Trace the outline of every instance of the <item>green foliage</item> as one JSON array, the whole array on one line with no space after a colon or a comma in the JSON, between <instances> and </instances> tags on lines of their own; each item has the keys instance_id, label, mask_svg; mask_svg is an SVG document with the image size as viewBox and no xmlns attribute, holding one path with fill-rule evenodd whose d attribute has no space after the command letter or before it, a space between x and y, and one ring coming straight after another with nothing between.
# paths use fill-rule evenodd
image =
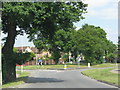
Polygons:
<instances>
[{"instance_id":1,"label":"green foliage","mask_svg":"<svg viewBox=\"0 0 120 90\"><path fill-rule=\"evenodd\" d=\"M5 71L8 71L7 78L3 78L7 80L6 81L12 81L11 76L14 80L15 78L15 61L19 61L21 59L19 58L23 59L24 56L25 60L28 60L29 55L28 53L24 54L24 55L20 53L18 54L13 54L13 48L15 41L15 37L16 39L17 35L23 35L24 31L27 35L28 33L28 37L30 40L34 40L36 47L40 49L45 47L49 48L56 54L55 50L60 50L58 48L58 47L53 40L55 32L58 30L66 30L69 28L73 28L73 22L75 22L79 21L84 18L81 14L86 13L86 7L88 6L81 1L79 2L66 2L68 3L60 2L56 2L58 3L52 2L3 2L2 9L2 27L3 25L2 32L9 35L3 40L6 40L4 47L3 52L5 58L4 59L3 65L5 65ZM13 64L14 61L13 70L10 68L8 68L8 67ZM11 55L15 55L17 60L13 59L13 56ZM16 30L16 26L20 28L20 30ZM52 50L53 46L56 49L54 50ZM55 54L52 56L56 56ZM8 53L9 55L6 54ZM19 57L20 56L21 56L23 57ZM57 56L56 58L58 58ZM9 64L9 66L7 65ZM36 41L37 40L39 41Z\"/></svg>"},{"instance_id":2,"label":"green foliage","mask_svg":"<svg viewBox=\"0 0 120 90\"><path fill-rule=\"evenodd\" d=\"M44 57L46 61L47 60L48 61L50 59L47 53Z\"/></svg>"},{"instance_id":3,"label":"green foliage","mask_svg":"<svg viewBox=\"0 0 120 90\"><path fill-rule=\"evenodd\" d=\"M59 59L61 56L59 51L58 50L54 50L52 53L52 57L55 62L55 64L57 64Z\"/></svg>"},{"instance_id":4,"label":"green foliage","mask_svg":"<svg viewBox=\"0 0 120 90\"><path fill-rule=\"evenodd\" d=\"M23 64L27 61L32 60L33 57L35 57L35 54L31 52L24 53L20 52L19 51L18 53L16 48L13 48L13 52L15 53L11 54L12 61L15 63L19 64ZM4 55L2 53L2 57L4 60Z\"/></svg>"},{"instance_id":5,"label":"green foliage","mask_svg":"<svg viewBox=\"0 0 120 90\"><path fill-rule=\"evenodd\" d=\"M115 53L110 53L107 55L107 60L108 58L109 62L114 63L116 62L115 59L117 56Z\"/></svg>"},{"instance_id":6,"label":"green foliage","mask_svg":"<svg viewBox=\"0 0 120 90\"><path fill-rule=\"evenodd\" d=\"M73 33L74 35L75 30L73 29L68 29L67 31L61 30L57 30L59 31L55 32L54 39L55 45L61 48L60 49L60 50L67 53L68 52L69 52L74 45L74 42L73 44L71 37Z\"/></svg>"},{"instance_id":7,"label":"green foliage","mask_svg":"<svg viewBox=\"0 0 120 90\"><path fill-rule=\"evenodd\" d=\"M16 63L20 65L26 63L24 62L29 61L33 59L34 56L35 58L35 54L33 53L28 53L30 52L26 53L14 53L14 56Z\"/></svg>"},{"instance_id":8,"label":"green foliage","mask_svg":"<svg viewBox=\"0 0 120 90\"><path fill-rule=\"evenodd\" d=\"M76 32L73 36L72 39L76 45L76 47L78 52L82 52L85 57L85 60L88 60L86 61L92 64L102 63L103 61L103 56L106 50L110 52L113 52L115 48L114 45L114 44L107 40L105 31L101 28L100 27L96 27L92 25L84 24L86 25L83 25L81 29L77 31Z\"/></svg>"},{"instance_id":9,"label":"green foliage","mask_svg":"<svg viewBox=\"0 0 120 90\"><path fill-rule=\"evenodd\" d=\"M65 62L67 62L69 58L69 55L67 54L65 54L61 57L63 58Z\"/></svg>"},{"instance_id":10,"label":"green foliage","mask_svg":"<svg viewBox=\"0 0 120 90\"><path fill-rule=\"evenodd\" d=\"M41 20L41 19L41 17L37 16L37 20L36 18L34 22L33 20L33 26L36 26L33 29L32 33L29 35L30 40L34 40L33 41L35 45L38 49L49 49L52 53L53 58L58 61L57 59L59 59L60 55L60 51L66 52L69 51L69 50L71 46L70 37L71 29L74 29L73 22L76 22L82 19L83 19L82 13L86 13L86 9L87 5L81 2L70 2L66 3L43 3L40 5L46 5L46 9L43 8L46 16L45 15L44 19L45 20ZM41 13L38 12L40 16Z\"/></svg>"},{"instance_id":11,"label":"green foliage","mask_svg":"<svg viewBox=\"0 0 120 90\"><path fill-rule=\"evenodd\" d=\"M86 11L86 7L87 5L81 2L75 3L71 2L67 3L58 2L58 3L51 2L47 3L43 2L45 3L35 3L35 4L37 8L37 13L34 20L33 19L32 26L32 31L29 31L30 34L29 37L32 41L34 39L36 34L37 34L37 39L39 39L42 44L41 40L45 41L44 42L43 45L46 41L53 39L53 37L55 33L55 31L62 29L63 30L67 30L68 28L72 28L73 26L73 22L80 21L78 20L83 19L82 13L85 13ZM38 10L39 8L41 8L41 10ZM45 38L47 39L44 39Z\"/></svg>"},{"instance_id":12,"label":"green foliage","mask_svg":"<svg viewBox=\"0 0 120 90\"><path fill-rule=\"evenodd\" d=\"M6 22L11 22L16 24L17 27L18 25L20 29L19 31L18 29L16 34L19 35L17 34L23 35L23 30L30 30L30 23L31 23L33 18L32 18L34 14L33 15L33 10L34 10L36 9L32 7L34 7L33 4L34 3L26 2L3 2L2 17L2 24L3 28L2 29L4 33L7 33L9 29L8 30L7 25L10 25Z\"/></svg>"},{"instance_id":13,"label":"green foliage","mask_svg":"<svg viewBox=\"0 0 120 90\"><path fill-rule=\"evenodd\" d=\"M17 53L17 48L13 48L13 52Z\"/></svg>"}]
</instances>

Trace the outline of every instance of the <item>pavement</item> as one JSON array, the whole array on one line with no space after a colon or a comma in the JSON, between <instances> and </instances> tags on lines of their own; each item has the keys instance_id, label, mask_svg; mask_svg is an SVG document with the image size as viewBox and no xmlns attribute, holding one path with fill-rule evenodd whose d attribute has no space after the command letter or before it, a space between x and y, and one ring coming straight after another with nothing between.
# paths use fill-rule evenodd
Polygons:
<instances>
[{"instance_id":1,"label":"pavement","mask_svg":"<svg viewBox=\"0 0 120 90\"><path fill-rule=\"evenodd\" d=\"M116 69L110 71L113 73L115 73L120 74L120 70Z\"/></svg>"},{"instance_id":2,"label":"pavement","mask_svg":"<svg viewBox=\"0 0 120 90\"><path fill-rule=\"evenodd\" d=\"M96 80L95 80L83 75L82 73L81 75L81 71L87 70L92 68L88 68L86 69L72 69L74 70L70 69L72 70L68 69L64 70L65 69L61 69L57 70L59 69L41 70L26 70L28 71L32 72L31 73L26 82L26 83L13 87L14 88L117 88L117 87L107 84L100 82L99 82Z\"/></svg>"}]
</instances>

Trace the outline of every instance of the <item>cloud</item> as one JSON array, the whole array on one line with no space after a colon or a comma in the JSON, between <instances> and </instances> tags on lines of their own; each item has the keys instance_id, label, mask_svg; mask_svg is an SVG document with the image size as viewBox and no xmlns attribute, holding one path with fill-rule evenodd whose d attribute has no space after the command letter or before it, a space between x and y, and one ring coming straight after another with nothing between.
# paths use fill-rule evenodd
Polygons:
<instances>
[{"instance_id":1,"label":"cloud","mask_svg":"<svg viewBox=\"0 0 120 90\"><path fill-rule=\"evenodd\" d=\"M89 13L85 15L89 17L93 16L94 17L95 16L101 19L107 19L112 20L110 19L114 20L112 19L118 19L118 10L114 8L105 8L107 9L103 9L96 11L98 10L91 10L87 12Z\"/></svg>"},{"instance_id":2,"label":"cloud","mask_svg":"<svg viewBox=\"0 0 120 90\"><path fill-rule=\"evenodd\" d=\"M114 8L109 8L101 10L100 9L99 14L100 16L107 19L118 19L118 10Z\"/></svg>"},{"instance_id":3,"label":"cloud","mask_svg":"<svg viewBox=\"0 0 120 90\"><path fill-rule=\"evenodd\" d=\"M98 0L100 1L96 0L84 0L84 2L88 4L88 13L84 16L89 17L97 17L103 19L111 19L109 20L113 19L111 20L115 19L118 19L118 1L116 0Z\"/></svg>"},{"instance_id":4,"label":"cloud","mask_svg":"<svg viewBox=\"0 0 120 90\"><path fill-rule=\"evenodd\" d=\"M118 0L83 0L84 3L89 4L87 5L91 8L95 8L102 7L109 4L109 5L114 3L118 3Z\"/></svg>"},{"instance_id":5,"label":"cloud","mask_svg":"<svg viewBox=\"0 0 120 90\"><path fill-rule=\"evenodd\" d=\"M115 44L117 44L118 40L118 30L114 28L107 26L109 27L104 27L104 29L107 34L107 39L111 41Z\"/></svg>"},{"instance_id":6,"label":"cloud","mask_svg":"<svg viewBox=\"0 0 120 90\"><path fill-rule=\"evenodd\" d=\"M117 29L118 25L117 26L118 19L118 0L83 0L84 3L88 4L88 10L87 8L88 13L85 14L85 21L83 22L87 22L87 23L99 26L103 28L107 34L107 39L111 40L112 41L114 42L112 43L117 43L118 39L118 27ZM120 8L120 7L119 5L119 10ZM120 31L119 34L120 36ZM120 5L120 2L119 4Z\"/></svg>"},{"instance_id":7,"label":"cloud","mask_svg":"<svg viewBox=\"0 0 120 90\"><path fill-rule=\"evenodd\" d=\"M109 1L111 0L84 0L84 2L88 4L89 7L94 8L103 6L111 2Z\"/></svg>"}]
</instances>

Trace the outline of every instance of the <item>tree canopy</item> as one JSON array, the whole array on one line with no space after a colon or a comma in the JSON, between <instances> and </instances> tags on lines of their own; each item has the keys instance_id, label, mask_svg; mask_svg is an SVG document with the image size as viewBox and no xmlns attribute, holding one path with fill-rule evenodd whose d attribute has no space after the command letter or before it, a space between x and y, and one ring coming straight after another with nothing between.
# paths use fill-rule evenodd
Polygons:
<instances>
[{"instance_id":1,"label":"tree canopy","mask_svg":"<svg viewBox=\"0 0 120 90\"><path fill-rule=\"evenodd\" d=\"M85 54L85 60L86 58L87 62L95 64L98 63L102 63L103 61L103 57L106 51L113 53L114 52L116 47L115 46L113 43L108 40L107 40L106 36L106 32L101 28L100 27L96 27L92 25L84 24L86 25L83 25L81 29L75 32L77 33L75 35L74 33L73 40L76 45L76 49L77 47L78 52L83 53L84 56Z\"/></svg>"},{"instance_id":2,"label":"tree canopy","mask_svg":"<svg viewBox=\"0 0 120 90\"><path fill-rule=\"evenodd\" d=\"M5 58L4 59L2 62L4 66L4 71L7 71L7 73L4 72L3 75L4 77L4 74L6 78L4 78L5 82L7 82L15 79L16 77L15 70L15 66L16 62L14 62L12 58L13 52L13 48L15 41L15 37L16 39L17 35L23 35L24 31L27 35L28 33L28 37L30 40L41 39L39 40L46 38L52 45L53 41L54 35L57 30L68 30L68 28L73 28L73 22L75 22L79 21L84 18L83 17L82 14L85 13L86 13L86 9L87 5L85 4L81 1L82 2L56 2L58 3L54 2L3 2L2 17L2 27L3 25L2 31L7 34L7 37L4 39L6 40L4 45L2 49L2 53L3 53ZM16 26L20 28L20 30L16 30ZM56 51L58 49L55 45L55 50L53 51Z\"/></svg>"}]
</instances>

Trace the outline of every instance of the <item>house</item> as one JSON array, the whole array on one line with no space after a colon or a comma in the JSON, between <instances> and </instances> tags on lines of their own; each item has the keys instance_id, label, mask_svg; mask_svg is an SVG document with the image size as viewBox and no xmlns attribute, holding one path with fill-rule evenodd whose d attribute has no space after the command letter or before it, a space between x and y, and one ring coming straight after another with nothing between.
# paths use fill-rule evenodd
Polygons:
<instances>
[{"instance_id":1,"label":"house","mask_svg":"<svg viewBox=\"0 0 120 90\"><path fill-rule=\"evenodd\" d=\"M55 61L52 59L51 59L47 57L51 57L51 53L47 50L43 50L39 51L37 48L28 46L25 46L21 47L15 47L17 50L17 52L21 52L24 53L28 52L32 52L36 55L35 56L32 61L31 59L30 61L25 63L25 65L37 65L38 64L38 60L41 59L43 60L43 63L44 65L49 64L55 64ZM65 63L64 62L64 60L60 58L58 63L61 64Z\"/></svg>"},{"instance_id":2,"label":"house","mask_svg":"<svg viewBox=\"0 0 120 90\"><path fill-rule=\"evenodd\" d=\"M44 65L49 64L55 64L54 60L51 59L47 60L46 56L49 57L51 56L51 53L47 50L45 50L39 51L37 48L28 46L25 46L21 47L15 47L17 50L17 52L21 52L24 53L29 52L33 52L35 55L34 60L30 61L25 63L25 65L37 65L38 64L38 60L41 58L44 59L43 62L43 64L46 64Z\"/></svg>"},{"instance_id":3,"label":"house","mask_svg":"<svg viewBox=\"0 0 120 90\"><path fill-rule=\"evenodd\" d=\"M47 50L42 50L40 54L39 55L42 60L43 58L43 63L44 65L49 64L55 64L54 60L47 57L51 57L51 53Z\"/></svg>"},{"instance_id":4,"label":"house","mask_svg":"<svg viewBox=\"0 0 120 90\"><path fill-rule=\"evenodd\" d=\"M22 47L15 47L17 50L17 52L23 52L21 53L31 52L35 54L35 56L32 61L26 62L25 65L36 65L37 64L37 60L41 57L40 56L39 54L41 53L37 48L28 46L24 46Z\"/></svg>"},{"instance_id":5,"label":"house","mask_svg":"<svg viewBox=\"0 0 120 90\"><path fill-rule=\"evenodd\" d=\"M37 48L28 46L24 46L22 47L14 47L16 48L18 52L24 52L22 53L28 52L39 53L39 50Z\"/></svg>"}]
</instances>

